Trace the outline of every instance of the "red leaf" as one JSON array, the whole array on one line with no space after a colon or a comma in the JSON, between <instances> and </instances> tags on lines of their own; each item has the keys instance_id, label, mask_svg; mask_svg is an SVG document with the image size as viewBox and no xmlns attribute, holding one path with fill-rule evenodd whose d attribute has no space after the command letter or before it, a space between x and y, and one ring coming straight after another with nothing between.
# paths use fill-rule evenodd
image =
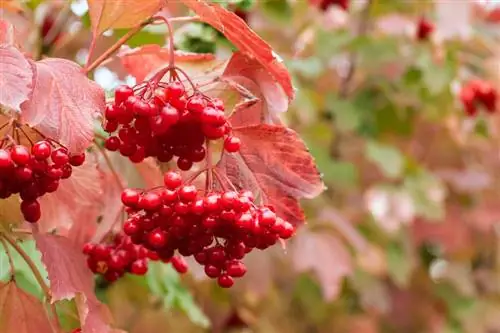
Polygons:
<instances>
[{"instance_id":1,"label":"red leaf","mask_svg":"<svg viewBox=\"0 0 500 333\"><path fill-rule=\"evenodd\" d=\"M66 299L71 299L76 297L76 301L82 329L82 333L104 333L112 331L109 325L110 320L103 305L98 301L94 293L94 279L92 273L87 267L85 258L81 251L81 248L77 247L67 238L55 235L47 234L41 234L35 231L34 236L36 244L42 255L42 261L46 267L51 289L53 302Z\"/></svg>"},{"instance_id":2,"label":"red leaf","mask_svg":"<svg viewBox=\"0 0 500 333\"><path fill-rule=\"evenodd\" d=\"M20 110L21 104L28 100L32 86L33 72L29 63L20 51L13 46L8 45L0 45L0 65L1 69L0 74L0 103L6 107L16 110ZM7 38L9 37L0 36L2 38Z\"/></svg>"},{"instance_id":3,"label":"red leaf","mask_svg":"<svg viewBox=\"0 0 500 333\"><path fill-rule=\"evenodd\" d=\"M92 28L94 36L100 35L107 30L113 28L129 28L134 26L156 13L163 7L163 0L150 0L146 1L142 0L88 0L89 9L89 13L91 20Z\"/></svg>"},{"instance_id":4,"label":"red leaf","mask_svg":"<svg viewBox=\"0 0 500 333\"><path fill-rule=\"evenodd\" d=\"M334 299L338 294L340 290L340 286L343 278L351 274L353 268L352 266L350 253L339 239L327 233L320 233L304 230L294 238L293 249L293 261L295 268L298 272L313 271L319 280L325 299L330 300Z\"/></svg>"},{"instance_id":5,"label":"red leaf","mask_svg":"<svg viewBox=\"0 0 500 333\"><path fill-rule=\"evenodd\" d=\"M61 142L72 152L80 152L87 148L93 138L93 123L95 114L102 113L105 107L104 91L94 82L90 80L82 73L80 67L75 63L64 59L51 58L36 62L32 62L32 67L36 71L33 82L33 92L30 100L22 104L22 119L30 125L35 126L46 135Z\"/></svg>"},{"instance_id":6,"label":"red leaf","mask_svg":"<svg viewBox=\"0 0 500 333\"><path fill-rule=\"evenodd\" d=\"M245 87L260 99L258 103L249 108L234 113L231 120L232 125L236 126L244 124L248 125L262 123L281 123L277 117L278 114L287 111L289 104L289 100L282 87L270 74L267 70L264 65L240 52L234 53L226 67L222 79L235 81ZM255 120L248 124L249 113ZM246 121L240 118L245 117ZM258 118L259 122L255 122Z\"/></svg>"},{"instance_id":7,"label":"red leaf","mask_svg":"<svg viewBox=\"0 0 500 333\"><path fill-rule=\"evenodd\" d=\"M14 34L14 30L13 26L9 22L4 20L0 20L0 44L11 45L13 45L15 40Z\"/></svg>"},{"instance_id":8,"label":"red leaf","mask_svg":"<svg viewBox=\"0 0 500 333\"><path fill-rule=\"evenodd\" d=\"M145 45L137 48L121 51L118 55L124 67L128 72L131 75L135 77L137 81L143 81L151 72L167 65L169 61L169 50L155 44L153 45ZM198 64L209 63L215 60L215 55L207 53L202 54L179 51L175 51L175 57L176 63L182 67L182 63L191 63Z\"/></svg>"},{"instance_id":9,"label":"red leaf","mask_svg":"<svg viewBox=\"0 0 500 333\"><path fill-rule=\"evenodd\" d=\"M41 230L48 231L55 228L69 229L76 224L91 224L96 222L89 219L89 213L94 212L96 220L99 212L99 205L102 201L103 189L103 175L98 169L96 163L91 160L91 155L87 155L87 161L82 166L74 167L72 175L69 179L61 180L58 190L53 193L47 194L39 199L42 211L42 217L39 223Z\"/></svg>"},{"instance_id":10,"label":"red leaf","mask_svg":"<svg viewBox=\"0 0 500 333\"><path fill-rule=\"evenodd\" d=\"M221 172L225 172L235 186L252 190L260 194L265 202L274 205L279 216L295 224L303 222L304 217L297 199L304 198L312 198L323 192L324 186L314 161L303 142L293 130L281 126L261 124L253 126L237 128L233 130L234 135L240 138L242 142L239 154L224 154L217 167Z\"/></svg>"},{"instance_id":11,"label":"red leaf","mask_svg":"<svg viewBox=\"0 0 500 333\"><path fill-rule=\"evenodd\" d=\"M293 99L295 93L292 84L290 75L282 62L274 52L270 46L248 27L246 23L234 13L229 11L217 4L208 3L201 0L183 0L184 4L200 16L201 20L209 24L218 30L240 50L242 54L251 59L255 59L281 86L289 99Z\"/></svg>"},{"instance_id":12,"label":"red leaf","mask_svg":"<svg viewBox=\"0 0 500 333\"><path fill-rule=\"evenodd\" d=\"M7 283L0 283L0 332L5 333L53 333L52 328L43 305L37 298L24 292L24 291L17 287L14 281L10 281Z\"/></svg>"}]
</instances>

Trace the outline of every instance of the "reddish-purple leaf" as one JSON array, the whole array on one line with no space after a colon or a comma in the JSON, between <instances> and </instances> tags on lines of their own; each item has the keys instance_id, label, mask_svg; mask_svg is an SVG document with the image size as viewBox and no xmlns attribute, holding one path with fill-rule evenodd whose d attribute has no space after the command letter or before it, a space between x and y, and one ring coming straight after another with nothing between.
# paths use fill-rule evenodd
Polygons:
<instances>
[{"instance_id":1,"label":"reddish-purple leaf","mask_svg":"<svg viewBox=\"0 0 500 333\"><path fill-rule=\"evenodd\" d=\"M151 72L167 65L169 61L169 50L160 46L155 44L156 45L145 45L137 48L121 51L118 55L124 68L126 69L129 74L135 77L137 81L143 81ZM191 65L210 65L215 59L215 55L206 53L202 54L180 51L175 51L175 57L176 65L183 67L182 65L188 63Z\"/></svg>"},{"instance_id":2,"label":"reddish-purple leaf","mask_svg":"<svg viewBox=\"0 0 500 333\"><path fill-rule=\"evenodd\" d=\"M201 20L207 23L224 34L226 38L232 42L245 56L258 62L274 79L283 89L289 99L293 99L295 92L292 84L290 75L282 61L273 51L271 47L253 31L249 27L240 17L217 4L208 3L202 0L183 0L184 4L200 16Z\"/></svg>"},{"instance_id":3,"label":"reddish-purple leaf","mask_svg":"<svg viewBox=\"0 0 500 333\"><path fill-rule=\"evenodd\" d=\"M0 332L5 333L53 333L52 328L43 305L38 299L18 288L14 281L10 281L5 283L0 282Z\"/></svg>"},{"instance_id":4,"label":"reddish-purple leaf","mask_svg":"<svg viewBox=\"0 0 500 333\"><path fill-rule=\"evenodd\" d=\"M35 73L33 83L33 92L31 98L22 105L22 118L28 124L36 127L47 136L57 140L68 147L71 152L80 152L87 148L94 136L93 127L94 116L103 112L105 105L104 90L94 82L90 80L81 72L81 68L75 63L68 60L55 58L49 58L44 60L31 63Z\"/></svg>"},{"instance_id":5,"label":"reddish-purple leaf","mask_svg":"<svg viewBox=\"0 0 500 333\"><path fill-rule=\"evenodd\" d=\"M116 28L129 28L138 24L142 21L148 18L159 11L163 5L164 1L158 0L150 0L146 1L142 0L89 0L89 13L91 20L92 28L94 36L97 36L109 29Z\"/></svg>"},{"instance_id":6,"label":"reddish-purple leaf","mask_svg":"<svg viewBox=\"0 0 500 333\"><path fill-rule=\"evenodd\" d=\"M36 244L42 255L42 260L47 270L52 296L52 301L55 302L60 300L76 298L76 302L81 323L82 329L82 333L107 333L112 331L109 325L110 320L103 306L97 299L94 293L94 280L93 275L87 267L85 257L80 248L75 246L71 240L65 237L48 234L41 234L35 231L34 236Z\"/></svg>"},{"instance_id":7,"label":"reddish-purple leaf","mask_svg":"<svg viewBox=\"0 0 500 333\"><path fill-rule=\"evenodd\" d=\"M12 45L4 44L0 46L0 104L8 108L19 111L22 103L28 100L30 94L32 89L33 72L29 62L26 59L22 53Z\"/></svg>"},{"instance_id":8,"label":"reddish-purple leaf","mask_svg":"<svg viewBox=\"0 0 500 333\"><path fill-rule=\"evenodd\" d=\"M255 118L260 118L259 123L279 123L278 116L279 114L287 111L289 105L289 101L288 97L280 83L273 78L265 66L255 59L248 56L241 52L236 52L232 56L223 73L222 79L233 81L241 85L247 89L261 100L249 108L235 112L231 120L234 127L243 124L249 125L255 123L242 122L241 117L249 117L243 114L253 114Z\"/></svg>"},{"instance_id":9,"label":"reddish-purple leaf","mask_svg":"<svg viewBox=\"0 0 500 333\"><path fill-rule=\"evenodd\" d=\"M303 198L312 198L320 194L325 188L313 158L295 131L282 126L262 124L248 127L235 128L233 133L243 141L240 152L236 154L225 154L217 166L220 172L225 173L235 186L250 189L260 194L265 202L274 205L279 216L297 225L305 220L299 204L298 199Z\"/></svg>"},{"instance_id":10,"label":"reddish-purple leaf","mask_svg":"<svg viewBox=\"0 0 500 333\"><path fill-rule=\"evenodd\" d=\"M9 22L4 20L0 20L0 44L11 45L13 45L15 40L14 34L14 30L13 26Z\"/></svg>"},{"instance_id":11,"label":"reddish-purple leaf","mask_svg":"<svg viewBox=\"0 0 500 333\"><path fill-rule=\"evenodd\" d=\"M39 199L42 211L42 217L39 223L40 229L44 231L48 231L55 228L68 230L73 226L80 223L87 224L96 223L88 219L90 211L95 212L95 219L97 219L99 205L102 201L103 189L103 174L99 170L96 163L91 160L91 155L87 155L87 160L82 166L74 167L72 175L69 179L61 180L58 190L53 193L47 194Z\"/></svg>"},{"instance_id":12,"label":"reddish-purple leaf","mask_svg":"<svg viewBox=\"0 0 500 333\"><path fill-rule=\"evenodd\" d=\"M330 300L334 299L338 294L340 290L342 279L346 276L350 275L352 271L352 266L350 253L339 239L327 233L312 232L307 230L303 230L294 238L293 247L293 261L295 268L298 272L313 271L316 275L322 288L325 299Z\"/></svg>"}]
</instances>

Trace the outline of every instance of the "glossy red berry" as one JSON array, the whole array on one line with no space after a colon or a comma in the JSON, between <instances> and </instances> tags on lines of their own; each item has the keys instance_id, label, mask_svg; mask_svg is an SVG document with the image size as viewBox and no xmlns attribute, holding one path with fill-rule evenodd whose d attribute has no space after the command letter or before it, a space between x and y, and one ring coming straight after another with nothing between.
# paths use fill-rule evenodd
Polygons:
<instances>
[{"instance_id":1,"label":"glossy red berry","mask_svg":"<svg viewBox=\"0 0 500 333\"><path fill-rule=\"evenodd\" d=\"M146 274L148 270L147 261L143 259L139 259L139 260L134 261L131 266L131 271L133 274L140 275L144 275Z\"/></svg>"},{"instance_id":2,"label":"glossy red berry","mask_svg":"<svg viewBox=\"0 0 500 333\"><path fill-rule=\"evenodd\" d=\"M169 189L173 190L178 188L182 183L182 178L180 174L180 173L173 171L169 171L164 174L164 185Z\"/></svg>"},{"instance_id":3,"label":"glossy red berry","mask_svg":"<svg viewBox=\"0 0 500 333\"><path fill-rule=\"evenodd\" d=\"M174 268L178 273L183 274L187 272L188 271L188 267L187 263L184 259L184 258L177 256L172 257L172 258L170 262Z\"/></svg>"},{"instance_id":4,"label":"glossy red berry","mask_svg":"<svg viewBox=\"0 0 500 333\"><path fill-rule=\"evenodd\" d=\"M234 281L232 277L226 274L224 274L219 276L217 281L219 286L223 288L229 288L233 286L234 282Z\"/></svg>"},{"instance_id":5,"label":"glossy red berry","mask_svg":"<svg viewBox=\"0 0 500 333\"><path fill-rule=\"evenodd\" d=\"M126 189L122 192L121 196L121 200L124 205L130 207L134 207L138 204L141 193L138 191L134 189Z\"/></svg>"},{"instance_id":6,"label":"glossy red berry","mask_svg":"<svg viewBox=\"0 0 500 333\"><path fill-rule=\"evenodd\" d=\"M37 222L41 217L41 211L39 202L35 200L31 201L27 201L25 200L21 202L21 211L25 220L28 222L33 223Z\"/></svg>"},{"instance_id":7,"label":"glossy red berry","mask_svg":"<svg viewBox=\"0 0 500 333\"><path fill-rule=\"evenodd\" d=\"M237 137L232 136L228 136L224 141L224 148L227 152L232 153L237 152L240 150L241 144L241 140Z\"/></svg>"},{"instance_id":8,"label":"glossy red berry","mask_svg":"<svg viewBox=\"0 0 500 333\"><path fill-rule=\"evenodd\" d=\"M32 153L34 157L38 160L42 160L46 159L50 156L51 152L51 147L49 143L45 141L39 141L32 146Z\"/></svg>"},{"instance_id":9,"label":"glossy red berry","mask_svg":"<svg viewBox=\"0 0 500 333\"><path fill-rule=\"evenodd\" d=\"M79 154L75 154L70 156L70 160L69 161L72 166L80 166L84 163L86 156L85 158L85 153L81 153Z\"/></svg>"},{"instance_id":10,"label":"glossy red berry","mask_svg":"<svg viewBox=\"0 0 500 333\"><path fill-rule=\"evenodd\" d=\"M115 91L115 104L118 105L119 105L125 102L128 98L134 94L133 90L132 88L125 85L120 85L122 86L117 87Z\"/></svg>"},{"instance_id":11,"label":"glossy red berry","mask_svg":"<svg viewBox=\"0 0 500 333\"><path fill-rule=\"evenodd\" d=\"M25 165L29 163L31 157L30 152L28 148L22 145L15 145L11 150L11 155L12 161L18 165L22 165L21 166Z\"/></svg>"}]
</instances>

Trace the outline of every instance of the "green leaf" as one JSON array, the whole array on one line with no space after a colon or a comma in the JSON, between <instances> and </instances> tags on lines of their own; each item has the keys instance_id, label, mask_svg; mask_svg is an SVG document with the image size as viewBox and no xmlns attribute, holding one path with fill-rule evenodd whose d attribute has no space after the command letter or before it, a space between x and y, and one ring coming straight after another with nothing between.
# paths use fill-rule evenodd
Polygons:
<instances>
[{"instance_id":1,"label":"green leaf","mask_svg":"<svg viewBox=\"0 0 500 333\"><path fill-rule=\"evenodd\" d=\"M398 240L390 243L386 248L386 255L388 267L388 272L391 277L396 284L401 287L404 287L408 285L414 266L414 260L409 252L408 243L404 240Z\"/></svg>"},{"instance_id":2,"label":"green leaf","mask_svg":"<svg viewBox=\"0 0 500 333\"><path fill-rule=\"evenodd\" d=\"M335 95L331 94L327 96L326 103L330 109L333 116L337 128L342 131L351 131L356 129L360 126L362 119L362 113L356 104L349 100L338 99Z\"/></svg>"},{"instance_id":3,"label":"green leaf","mask_svg":"<svg viewBox=\"0 0 500 333\"><path fill-rule=\"evenodd\" d=\"M437 221L443 218L445 213L444 204L444 198L446 195L446 190L445 186L439 178L424 170L419 170L412 174L407 176L404 181L403 186L412 197L415 207L416 213L431 220L435 220Z\"/></svg>"},{"instance_id":4,"label":"green leaf","mask_svg":"<svg viewBox=\"0 0 500 333\"><path fill-rule=\"evenodd\" d=\"M284 21L286 22L290 19L292 12L290 5L287 0L271 0L265 1L259 3L264 13L273 18L277 20Z\"/></svg>"},{"instance_id":5,"label":"green leaf","mask_svg":"<svg viewBox=\"0 0 500 333\"><path fill-rule=\"evenodd\" d=\"M30 268L23 258L11 247L9 247L15 269L15 278L19 279L20 286L27 292L41 298L43 294L43 291L35 278ZM38 270L45 279L45 283L50 284L47 275L45 268L41 261L41 254L36 248L34 240L28 240L19 243L20 247L23 249L33 262ZM0 246L0 281L7 281L10 277L8 259L4 249Z\"/></svg>"},{"instance_id":6,"label":"green leaf","mask_svg":"<svg viewBox=\"0 0 500 333\"><path fill-rule=\"evenodd\" d=\"M191 321L201 327L206 328L210 327L210 321L198 306L192 296L188 289L183 286L180 280L179 274L169 265L165 265L164 263L151 263L146 278L147 283L152 293L161 298L165 307L171 307L180 309L189 317Z\"/></svg>"},{"instance_id":7,"label":"green leaf","mask_svg":"<svg viewBox=\"0 0 500 333\"><path fill-rule=\"evenodd\" d=\"M386 176L392 178L396 178L401 176L404 170L405 162L405 158L397 148L392 146L373 141L369 141L365 147L365 152L366 156L369 160L377 165L383 172Z\"/></svg>"},{"instance_id":8,"label":"green leaf","mask_svg":"<svg viewBox=\"0 0 500 333\"><path fill-rule=\"evenodd\" d=\"M286 64L289 69L296 72L302 76L307 79L314 79L320 76L324 71L324 64L319 58L315 57L309 57L307 58L290 60Z\"/></svg>"},{"instance_id":9,"label":"green leaf","mask_svg":"<svg viewBox=\"0 0 500 333\"><path fill-rule=\"evenodd\" d=\"M152 32L145 28L139 32L135 34L127 41L127 45L131 47L136 47L141 46L145 44L150 44L165 45L165 35L162 33L158 33ZM130 29L117 29L113 31L113 36L119 38L125 35Z\"/></svg>"}]
</instances>

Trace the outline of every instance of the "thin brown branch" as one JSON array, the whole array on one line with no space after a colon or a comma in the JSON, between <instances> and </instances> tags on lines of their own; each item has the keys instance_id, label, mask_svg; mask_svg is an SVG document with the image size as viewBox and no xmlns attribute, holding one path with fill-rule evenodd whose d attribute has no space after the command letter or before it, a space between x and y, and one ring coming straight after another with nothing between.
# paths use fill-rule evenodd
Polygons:
<instances>
[{"instance_id":1,"label":"thin brown branch","mask_svg":"<svg viewBox=\"0 0 500 333\"><path fill-rule=\"evenodd\" d=\"M121 190L124 190L125 188L118 173L115 168L112 162L104 148L99 145L99 143L94 141L94 144L97 148L103 157L115 180L117 184Z\"/></svg>"}]
</instances>

